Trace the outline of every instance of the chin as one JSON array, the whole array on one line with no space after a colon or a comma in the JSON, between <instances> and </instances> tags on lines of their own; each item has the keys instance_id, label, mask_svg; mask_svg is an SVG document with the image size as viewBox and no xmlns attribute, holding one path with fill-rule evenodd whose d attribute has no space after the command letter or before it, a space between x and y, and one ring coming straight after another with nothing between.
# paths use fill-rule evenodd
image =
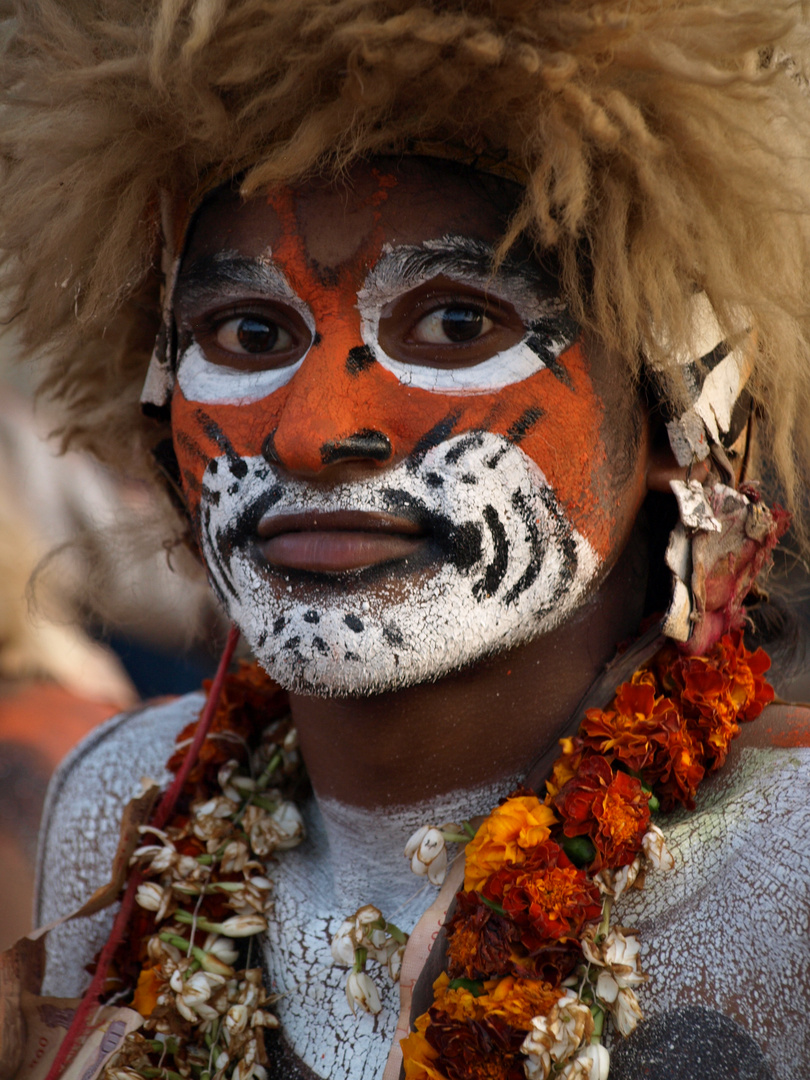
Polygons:
<instances>
[{"instance_id":1,"label":"chin","mask_svg":"<svg viewBox=\"0 0 810 1080\"><path fill-rule=\"evenodd\" d=\"M288 690L322 696L369 695L434 681L490 655L515 647L559 627L584 602L603 572L602 563L590 543L572 526L538 466L517 445L490 432L470 432L434 446L417 462L410 460L373 477L325 489L274 473L263 458L247 458L247 472L235 481L229 470L217 468L206 472L200 520L200 538L212 585L265 671ZM431 535L429 564L403 560L345 579L275 572L255 556L255 525L270 504L276 513L353 510L412 515Z\"/></svg>"}]
</instances>

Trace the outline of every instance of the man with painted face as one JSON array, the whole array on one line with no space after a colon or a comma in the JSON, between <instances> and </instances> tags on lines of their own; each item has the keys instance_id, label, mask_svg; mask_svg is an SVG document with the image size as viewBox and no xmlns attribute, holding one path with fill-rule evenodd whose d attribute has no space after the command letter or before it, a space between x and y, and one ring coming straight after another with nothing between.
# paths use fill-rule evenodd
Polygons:
<instances>
[{"instance_id":1,"label":"man with painted face","mask_svg":"<svg viewBox=\"0 0 810 1080\"><path fill-rule=\"evenodd\" d=\"M728 739L767 702L760 661L742 647L743 606L785 522L750 483L758 456L780 486L803 538L799 491L810 466L810 369L803 287L810 215L801 20L791 4L622 3L411 5L403 0L155 3L148 11L109 0L62 11L30 0L6 22L0 187L8 302L27 348L53 358L48 386L65 405L65 436L132 470L157 462L215 592L264 672L238 676L265 705L214 730L203 771L166 827L146 832L119 921L109 908L50 930L43 993L71 998L86 991L85 967L108 942L116 946L122 1023L154 1033L109 1046L106 1077L155 1076L170 1052L182 1076L398 1078L402 1061L409 1080L605 1075L612 1045L611 1077L795 1077L806 1055L807 923L807 713L774 704L728 748ZM65 917L110 877L122 813L144 775L164 784L177 737L201 713L201 694L120 717L85 744L57 776L43 823L38 920ZM642 697L660 676L648 715L632 706L644 750L623 758L622 732L597 744L580 721L622 715L612 696L624 680ZM696 717L667 712L701 664L729 688L721 710L705 683ZM295 763L299 746L312 792L262 794L273 762ZM461 841L465 821L476 836L436 897L444 844ZM240 893L228 911L252 944L240 959L222 913L205 898ZM477 884L473 871L498 836L502 852ZM659 745L677 745L667 769L649 782ZM650 823L650 806L688 808L659 818L668 850ZM504 840L501 819L516 807L529 818ZM591 809L574 823L569 798L588 790ZM530 940L513 904L531 894ZM643 931L643 975L629 926ZM775 688L790 697L785 663Z\"/></svg>"}]
</instances>

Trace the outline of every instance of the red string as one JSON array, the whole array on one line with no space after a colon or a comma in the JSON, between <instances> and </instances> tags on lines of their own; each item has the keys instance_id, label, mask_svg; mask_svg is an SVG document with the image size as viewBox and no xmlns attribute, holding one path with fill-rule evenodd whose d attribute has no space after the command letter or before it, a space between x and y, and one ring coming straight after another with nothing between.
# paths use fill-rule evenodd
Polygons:
<instances>
[{"instance_id":1,"label":"red string","mask_svg":"<svg viewBox=\"0 0 810 1080\"><path fill-rule=\"evenodd\" d=\"M94 976L74 1015L72 1022L44 1080L58 1080L73 1048L83 1033L91 1010L98 1005L110 964L127 927L134 906L137 887L142 881L142 874L137 870L129 879L109 937L100 953ZM217 709L223 686L239 637L238 628L232 626L209 694L187 753L175 778L164 794L151 821L153 827L162 828L172 812L190 771L196 761Z\"/></svg>"}]
</instances>

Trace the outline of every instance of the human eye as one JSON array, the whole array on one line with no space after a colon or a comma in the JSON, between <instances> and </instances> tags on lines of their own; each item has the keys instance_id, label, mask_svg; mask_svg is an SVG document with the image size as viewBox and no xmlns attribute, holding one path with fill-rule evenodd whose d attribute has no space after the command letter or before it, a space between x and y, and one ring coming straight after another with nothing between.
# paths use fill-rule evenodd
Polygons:
<instances>
[{"instance_id":1,"label":"human eye","mask_svg":"<svg viewBox=\"0 0 810 1080\"><path fill-rule=\"evenodd\" d=\"M247 315L228 319L216 328L215 339L217 344L221 349L239 355L273 354L285 352L293 346L293 339L291 333L277 322L265 316Z\"/></svg>"},{"instance_id":2,"label":"human eye","mask_svg":"<svg viewBox=\"0 0 810 1080\"><path fill-rule=\"evenodd\" d=\"M251 306L241 310L230 308L191 321L190 332L208 361L216 365L248 370L285 367L294 364L304 356L311 342L312 335L296 311L265 309Z\"/></svg>"},{"instance_id":3,"label":"human eye","mask_svg":"<svg viewBox=\"0 0 810 1080\"><path fill-rule=\"evenodd\" d=\"M420 318L411 332L414 341L427 344L440 345L452 345L476 341L494 328L494 322L481 307L470 303L455 303L442 306Z\"/></svg>"},{"instance_id":4,"label":"human eye","mask_svg":"<svg viewBox=\"0 0 810 1080\"><path fill-rule=\"evenodd\" d=\"M527 330L514 307L507 301L473 286L442 278L402 294L383 309L378 322L379 344L386 355L399 362L442 368L452 368L477 365L512 347L522 339Z\"/></svg>"}]
</instances>

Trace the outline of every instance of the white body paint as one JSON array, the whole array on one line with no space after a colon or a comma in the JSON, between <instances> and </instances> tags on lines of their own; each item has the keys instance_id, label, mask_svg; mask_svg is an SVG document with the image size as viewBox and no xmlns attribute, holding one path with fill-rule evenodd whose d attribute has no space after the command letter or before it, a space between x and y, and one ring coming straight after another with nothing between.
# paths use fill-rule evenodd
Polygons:
<instances>
[{"instance_id":1,"label":"white body paint","mask_svg":"<svg viewBox=\"0 0 810 1080\"><path fill-rule=\"evenodd\" d=\"M618 922L641 930L644 967L652 978L638 993L648 1017L689 1004L705 1004L736 1018L764 1049L776 1080L794 1080L806 1072L806 1008L801 990L810 961L806 894L810 863L810 750L740 750L735 744L725 768L702 785L696 814L679 813L661 821L677 865L672 873L649 873L644 890L624 894L615 911ZM271 868L276 887L277 918L264 946L273 983L289 991L279 1004L294 1047L319 1076L335 1080L378 1080L393 1036L396 990L383 990L384 1010L377 1021L364 1017L349 1025L341 969L330 966L329 936L360 895L408 928L434 894L432 887L402 913L395 907L420 887L401 853L410 830L424 820L442 821L492 806L500 791L457 792L443 805L366 815L332 803L305 808L311 835L304 846L281 856ZM97 730L57 773L43 820L37 920L39 925L77 908L109 875L121 813L144 772L161 779L177 733L201 709L201 695L197 694L114 721ZM84 969L108 935L114 912L107 910L90 919L67 924L49 936L45 993L73 997L90 981Z\"/></svg>"},{"instance_id":2,"label":"white body paint","mask_svg":"<svg viewBox=\"0 0 810 1080\"><path fill-rule=\"evenodd\" d=\"M376 692L435 679L491 653L512 647L557 627L579 605L597 577L601 563L590 543L570 525L538 466L521 449L504 438L487 432L472 432L448 440L429 450L417 465L407 461L372 478L324 489L287 476L280 483L263 457L247 458L247 475L237 480L223 457L204 473L201 518L202 549L213 585L266 671L286 688L324 694ZM452 552L416 572L396 563L385 576L364 587L357 575L285 584L285 578L258 559L252 544L242 543L229 551L228 534L240 514L263 498L277 483L280 492L268 515L349 510L399 513L403 500L419 501L428 512L443 516L455 527L481 530L481 556L463 570L452 564ZM506 561L499 580L490 567ZM485 523L487 514L496 519L496 528Z\"/></svg>"}]
</instances>

